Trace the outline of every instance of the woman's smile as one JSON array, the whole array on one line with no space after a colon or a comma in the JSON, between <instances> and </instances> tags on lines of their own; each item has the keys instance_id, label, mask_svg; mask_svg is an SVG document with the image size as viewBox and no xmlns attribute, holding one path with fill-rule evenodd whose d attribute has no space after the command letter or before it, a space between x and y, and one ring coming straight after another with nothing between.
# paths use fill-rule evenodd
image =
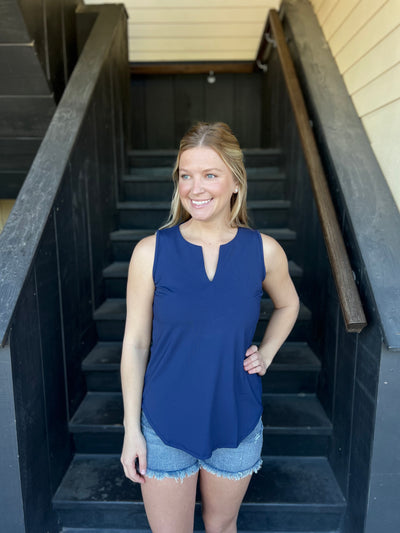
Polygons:
<instances>
[{"instance_id":1,"label":"woman's smile","mask_svg":"<svg viewBox=\"0 0 400 533\"><path fill-rule=\"evenodd\" d=\"M205 200L197 200L191 199L191 201L194 207L197 208L201 208L207 206L212 200L212 198Z\"/></svg>"}]
</instances>

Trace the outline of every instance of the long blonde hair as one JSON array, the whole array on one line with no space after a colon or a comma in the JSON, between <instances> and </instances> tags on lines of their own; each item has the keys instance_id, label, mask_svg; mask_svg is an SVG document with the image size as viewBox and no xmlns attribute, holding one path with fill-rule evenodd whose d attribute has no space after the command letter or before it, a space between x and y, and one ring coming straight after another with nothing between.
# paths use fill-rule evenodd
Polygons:
<instances>
[{"instance_id":1,"label":"long blonde hair","mask_svg":"<svg viewBox=\"0 0 400 533\"><path fill-rule=\"evenodd\" d=\"M172 175L174 187L169 217L163 228L171 227L184 222L190 218L189 214L184 208L180 200L178 188L179 176L179 165L181 154L186 150L202 146L211 148L216 152L231 171L234 179L237 182L238 192L232 195L231 202L231 209L230 226L235 227L241 226L244 227L249 227L246 204L247 192L247 176L243 161L243 154L240 148L238 141L227 124L220 122L211 123L199 122L190 128L181 140L178 154Z\"/></svg>"}]
</instances>

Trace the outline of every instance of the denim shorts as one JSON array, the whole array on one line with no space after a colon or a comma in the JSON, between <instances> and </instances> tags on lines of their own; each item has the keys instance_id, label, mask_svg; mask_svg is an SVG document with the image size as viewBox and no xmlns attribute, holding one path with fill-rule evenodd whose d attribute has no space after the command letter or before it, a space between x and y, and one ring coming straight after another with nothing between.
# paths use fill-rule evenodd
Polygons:
<instances>
[{"instance_id":1,"label":"denim shorts","mask_svg":"<svg viewBox=\"0 0 400 533\"><path fill-rule=\"evenodd\" d=\"M251 433L241 442L237 448L221 448L214 450L210 458L202 461L184 451L167 445L159 438L142 411L142 430L147 446L147 462L146 477L158 479L171 478L179 481L198 472L201 468L220 477L238 480L258 471L262 465L261 454L263 439L263 426L261 418Z\"/></svg>"}]
</instances>

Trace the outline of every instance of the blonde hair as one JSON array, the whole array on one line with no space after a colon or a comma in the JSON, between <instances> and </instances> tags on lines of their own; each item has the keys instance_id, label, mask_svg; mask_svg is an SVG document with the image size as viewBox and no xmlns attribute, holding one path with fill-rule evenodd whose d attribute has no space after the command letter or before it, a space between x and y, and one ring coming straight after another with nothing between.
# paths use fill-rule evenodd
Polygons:
<instances>
[{"instance_id":1,"label":"blonde hair","mask_svg":"<svg viewBox=\"0 0 400 533\"><path fill-rule=\"evenodd\" d=\"M190 217L189 213L184 209L180 200L178 188L179 176L179 166L181 154L186 150L202 146L211 148L216 152L231 171L239 191L231 196L231 209L230 226L235 227L241 226L244 227L249 227L246 204L247 192L247 178L243 160L243 155L238 141L227 124L220 122L211 123L199 122L190 128L181 140L178 154L172 175L174 187L169 217L167 221L162 227L167 228L187 221Z\"/></svg>"}]
</instances>

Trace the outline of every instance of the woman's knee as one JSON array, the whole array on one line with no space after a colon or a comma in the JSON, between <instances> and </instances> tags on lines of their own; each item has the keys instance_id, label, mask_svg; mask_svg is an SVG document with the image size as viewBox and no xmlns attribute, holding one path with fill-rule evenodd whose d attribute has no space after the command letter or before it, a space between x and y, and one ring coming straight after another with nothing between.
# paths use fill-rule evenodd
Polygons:
<instances>
[{"instance_id":1,"label":"woman's knee","mask_svg":"<svg viewBox=\"0 0 400 533\"><path fill-rule=\"evenodd\" d=\"M233 516L226 516L221 514L216 511L212 512L204 510L203 513L203 520L205 528L206 533L235 533L236 531L237 513Z\"/></svg>"}]
</instances>

